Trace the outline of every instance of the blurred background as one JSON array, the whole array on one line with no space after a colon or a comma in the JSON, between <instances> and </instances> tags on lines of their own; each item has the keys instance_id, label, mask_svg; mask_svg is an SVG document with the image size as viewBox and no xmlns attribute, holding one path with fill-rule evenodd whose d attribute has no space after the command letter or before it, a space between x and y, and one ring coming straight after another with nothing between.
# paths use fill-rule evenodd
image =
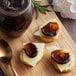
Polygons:
<instances>
[{"instance_id":1,"label":"blurred background","mask_svg":"<svg viewBox=\"0 0 76 76\"><path fill-rule=\"evenodd\" d=\"M76 20L69 19L65 19L60 16L60 13L56 13L59 18L68 32L75 43L76 43Z\"/></svg>"}]
</instances>

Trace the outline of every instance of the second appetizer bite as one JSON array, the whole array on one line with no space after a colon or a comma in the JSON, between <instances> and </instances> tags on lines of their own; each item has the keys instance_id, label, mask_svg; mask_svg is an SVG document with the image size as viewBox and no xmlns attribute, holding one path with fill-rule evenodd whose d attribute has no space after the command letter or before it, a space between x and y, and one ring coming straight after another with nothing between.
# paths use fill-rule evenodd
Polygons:
<instances>
[{"instance_id":1,"label":"second appetizer bite","mask_svg":"<svg viewBox=\"0 0 76 76\"><path fill-rule=\"evenodd\" d=\"M20 60L26 64L30 66L33 66L34 67L41 59L43 55L44 49L44 45L46 44L42 43L24 43L23 47L24 45L23 49L20 54Z\"/></svg>"},{"instance_id":2,"label":"second appetizer bite","mask_svg":"<svg viewBox=\"0 0 76 76\"><path fill-rule=\"evenodd\" d=\"M72 71L72 69L74 66L74 56L72 52L73 51L71 51L64 49L58 49L51 52L51 62L57 71L62 72L69 72L71 69Z\"/></svg>"},{"instance_id":3,"label":"second appetizer bite","mask_svg":"<svg viewBox=\"0 0 76 76\"><path fill-rule=\"evenodd\" d=\"M40 27L40 29L33 35L38 36L42 39L40 40L43 40L45 42L51 42L58 38L60 31L61 28L59 24L58 24L56 20L51 20L49 21Z\"/></svg>"}]
</instances>

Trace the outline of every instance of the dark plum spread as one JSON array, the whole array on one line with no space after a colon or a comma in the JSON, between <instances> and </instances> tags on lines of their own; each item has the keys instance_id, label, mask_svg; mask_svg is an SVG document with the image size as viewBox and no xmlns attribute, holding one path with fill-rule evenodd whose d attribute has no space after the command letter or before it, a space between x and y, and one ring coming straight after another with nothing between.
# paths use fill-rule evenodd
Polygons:
<instances>
[{"instance_id":1,"label":"dark plum spread","mask_svg":"<svg viewBox=\"0 0 76 76\"><path fill-rule=\"evenodd\" d=\"M23 9L27 6L28 2L28 0L0 0L0 8L8 12L13 12L18 11Z\"/></svg>"},{"instance_id":2,"label":"dark plum spread","mask_svg":"<svg viewBox=\"0 0 76 76\"><path fill-rule=\"evenodd\" d=\"M58 24L55 22L49 22L49 23L45 25L45 26L41 28L42 33L47 36L56 36L58 32L59 28Z\"/></svg>"},{"instance_id":3,"label":"dark plum spread","mask_svg":"<svg viewBox=\"0 0 76 76\"><path fill-rule=\"evenodd\" d=\"M51 58L55 61L60 64L64 64L69 62L70 61L70 57L69 53L65 53L64 51L60 50L56 50L51 53Z\"/></svg>"},{"instance_id":4,"label":"dark plum spread","mask_svg":"<svg viewBox=\"0 0 76 76\"><path fill-rule=\"evenodd\" d=\"M37 49L35 45L31 43L29 43L23 46L25 47L23 48L25 52L28 57L32 58L36 57L38 53Z\"/></svg>"}]
</instances>

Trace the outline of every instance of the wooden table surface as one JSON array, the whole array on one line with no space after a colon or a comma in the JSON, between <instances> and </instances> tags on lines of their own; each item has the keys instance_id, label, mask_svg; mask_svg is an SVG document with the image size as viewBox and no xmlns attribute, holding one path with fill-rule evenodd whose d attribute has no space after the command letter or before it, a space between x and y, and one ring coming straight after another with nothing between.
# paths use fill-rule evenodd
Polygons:
<instances>
[{"instance_id":1,"label":"wooden table surface","mask_svg":"<svg viewBox=\"0 0 76 76\"><path fill-rule=\"evenodd\" d=\"M72 38L75 43L76 43L76 20L65 19L61 17L59 13L57 13L58 16L61 21L65 27ZM0 76L4 76L2 73L1 68L0 71Z\"/></svg>"},{"instance_id":2,"label":"wooden table surface","mask_svg":"<svg viewBox=\"0 0 76 76\"><path fill-rule=\"evenodd\" d=\"M76 32L75 34L76 30L76 20L71 20L62 18L59 14L58 12L57 14L58 16L67 30L70 35L76 44ZM0 76L4 76L2 75L1 74L2 72L0 70L0 75Z\"/></svg>"}]
</instances>

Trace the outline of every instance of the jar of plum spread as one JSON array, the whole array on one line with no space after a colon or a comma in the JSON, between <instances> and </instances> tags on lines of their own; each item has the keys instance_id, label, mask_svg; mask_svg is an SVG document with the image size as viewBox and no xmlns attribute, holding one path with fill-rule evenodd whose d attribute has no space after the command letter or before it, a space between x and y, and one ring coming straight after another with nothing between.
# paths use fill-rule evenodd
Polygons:
<instances>
[{"instance_id":1,"label":"jar of plum spread","mask_svg":"<svg viewBox=\"0 0 76 76\"><path fill-rule=\"evenodd\" d=\"M33 12L32 3L31 5L31 0L1 0L0 3L0 30L6 34L7 35L11 37L18 37L27 29L30 24L32 20Z\"/></svg>"}]
</instances>

